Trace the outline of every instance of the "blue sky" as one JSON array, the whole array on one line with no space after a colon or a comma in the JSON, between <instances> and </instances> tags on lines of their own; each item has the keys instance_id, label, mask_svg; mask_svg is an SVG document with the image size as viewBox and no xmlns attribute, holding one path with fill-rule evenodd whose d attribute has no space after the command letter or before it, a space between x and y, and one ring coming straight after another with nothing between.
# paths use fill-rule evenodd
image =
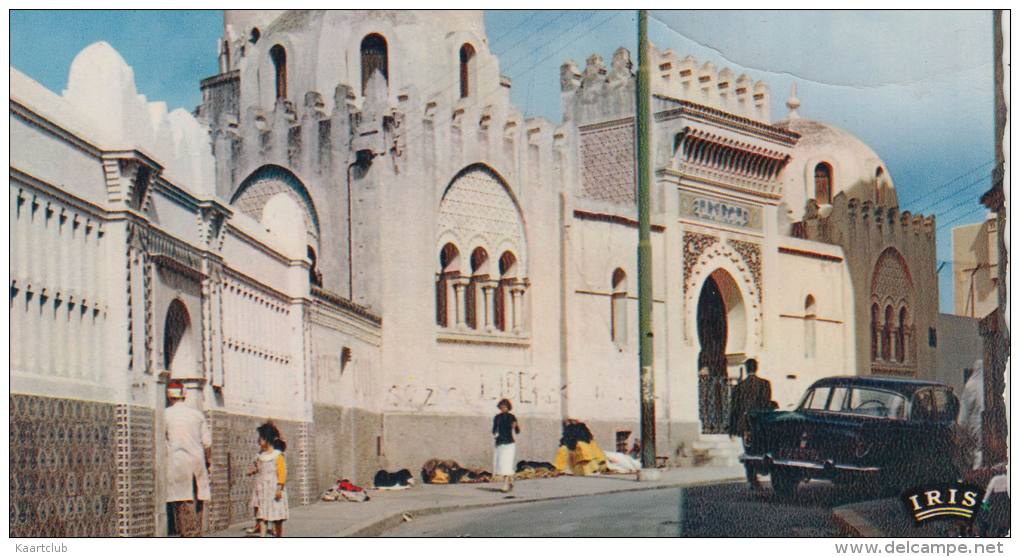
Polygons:
<instances>
[{"instance_id":1,"label":"blue sky","mask_svg":"<svg viewBox=\"0 0 1020 557\"><path fill-rule=\"evenodd\" d=\"M655 45L734 69L771 84L773 119L782 119L791 82L797 81L801 116L836 124L863 139L883 158L898 189L902 209L937 215L938 260L948 262L940 274L940 306L944 312L952 309L951 227L984 218L977 197L989 187L994 147L991 18L990 11L877 12L859 11L656 11L652 12L649 35ZM152 100L165 100L170 107L194 108L200 101L198 81L217 72L216 45L223 26L219 11L12 11L10 20L11 64L56 92L63 91L71 61L80 50L99 39L111 43L134 69L139 91ZM595 51L608 60L617 46L636 48L634 11L486 11L486 25L492 51L500 56L502 73L513 77L512 100L527 113L559 122L559 65L568 58L582 64Z\"/></svg>"}]
</instances>

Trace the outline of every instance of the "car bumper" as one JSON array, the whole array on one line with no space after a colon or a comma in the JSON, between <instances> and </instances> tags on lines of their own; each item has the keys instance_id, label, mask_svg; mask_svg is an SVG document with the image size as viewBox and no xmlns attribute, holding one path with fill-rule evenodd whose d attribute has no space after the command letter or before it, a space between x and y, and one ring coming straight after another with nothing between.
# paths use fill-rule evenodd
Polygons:
<instances>
[{"instance_id":1,"label":"car bumper","mask_svg":"<svg viewBox=\"0 0 1020 557\"><path fill-rule=\"evenodd\" d=\"M771 455L748 455L744 454L739 457L740 461L746 465L750 465L759 470L766 473L776 468L787 468L798 469L820 475L824 475L828 473L864 474L877 474L881 472L881 467L839 463L831 461L820 462L790 459L775 458Z\"/></svg>"}]
</instances>

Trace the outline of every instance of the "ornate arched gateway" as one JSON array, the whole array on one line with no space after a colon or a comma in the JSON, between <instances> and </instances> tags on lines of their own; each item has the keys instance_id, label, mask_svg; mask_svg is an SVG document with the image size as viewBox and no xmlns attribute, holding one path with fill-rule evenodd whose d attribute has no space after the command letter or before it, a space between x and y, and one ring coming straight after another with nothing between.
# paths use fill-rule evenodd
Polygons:
<instances>
[{"instance_id":1,"label":"ornate arched gateway","mask_svg":"<svg viewBox=\"0 0 1020 557\"><path fill-rule=\"evenodd\" d=\"M755 347L760 345L761 333L760 249L757 244L738 240L723 241L711 235L688 232L685 236L684 290L686 309L686 338L698 348L697 362L699 393L699 413L703 433L726 433L729 405L729 390L736 377L730 377L729 367L741 363Z\"/></svg>"}]
</instances>

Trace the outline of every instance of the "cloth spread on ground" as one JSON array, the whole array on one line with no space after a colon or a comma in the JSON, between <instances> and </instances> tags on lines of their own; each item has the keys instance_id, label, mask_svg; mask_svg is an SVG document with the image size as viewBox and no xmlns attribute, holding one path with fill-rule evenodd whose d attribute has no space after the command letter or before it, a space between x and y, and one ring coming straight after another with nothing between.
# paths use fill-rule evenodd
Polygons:
<instances>
[{"instance_id":1,"label":"cloth spread on ground","mask_svg":"<svg viewBox=\"0 0 1020 557\"><path fill-rule=\"evenodd\" d=\"M429 484L481 483L492 481L492 474L486 470L462 468L457 462L452 460L431 459L422 466L421 474L423 482Z\"/></svg>"},{"instance_id":2,"label":"cloth spread on ground","mask_svg":"<svg viewBox=\"0 0 1020 557\"><path fill-rule=\"evenodd\" d=\"M562 472L558 471L552 463L546 462L527 461L523 460L517 463L515 479L527 479L553 477L562 475Z\"/></svg>"},{"instance_id":3,"label":"cloth spread on ground","mask_svg":"<svg viewBox=\"0 0 1020 557\"><path fill-rule=\"evenodd\" d=\"M369 500L370 498L364 488L358 486L352 483L347 479L342 479L338 481L337 485L329 488L320 496L323 501L338 501L361 502Z\"/></svg>"},{"instance_id":4,"label":"cloth spread on ground","mask_svg":"<svg viewBox=\"0 0 1020 557\"><path fill-rule=\"evenodd\" d=\"M577 475L591 475L607 471L607 464L605 455L584 423L574 420L568 420L564 425L563 434L554 463L555 468L560 471Z\"/></svg>"},{"instance_id":5,"label":"cloth spread on ground","mask_svg":"<svg viewBox=\"0 0 1020 557\"><path fill-rule=\"evenodd\" d=\"M641 468L641 463L636 459L626 454L613 451L604 451L607 467L609 472L618 473L633 473L638 472Z\"/></svg>"},{"instance_id":6,"label":"cloth spread on ground","mask_svg":"<svg viewBox=\"0 0 1020 557\"><path fill-rule=\"evenodd\" d=\"M379 470L375 475L373 484L375 488L388 490L405 489L409 487L415 483L412 473L406 469L402 469L396 472L389 472L385 470Z\"/></svg>"}]
</instances>

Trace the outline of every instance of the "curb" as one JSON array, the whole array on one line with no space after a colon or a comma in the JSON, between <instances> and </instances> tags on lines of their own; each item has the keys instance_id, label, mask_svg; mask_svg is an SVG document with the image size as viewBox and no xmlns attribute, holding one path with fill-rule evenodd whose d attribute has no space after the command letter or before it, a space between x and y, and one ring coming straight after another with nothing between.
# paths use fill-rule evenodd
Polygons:
<instances>
[{"instance_id":1,"label":"curb","mask_svg":"<svg viewBox=\"0 0 1020 557\"><path fill-rule=\"evenodd\" d=\"M833 518L840 528L840 532L849 537L867 537L874 538L887 537L886 534L873 525L857 512L849 509L837 508L833 510Z\"/></svg>"},{"instance_id":2,"label":"curb","mask_svg":"<svg viewBox=\"0 0 1020 557\"><path fill-rule=\"evenodd\" d=\"M377 537L386 531L402 524L406 515L416 518L461 511L529 503L535 503L568 499L606 495L639 491L649 491L736 482L745 479L741 477L727 477L689 482L676 483L617 489L595 493L591 493L545 497L537 499L506 500L466 505L451 505L428 507L411 510L397 511L386 517L369 521L352 527L338 533L338 537Z\"/></svg>"}]
</instances>

